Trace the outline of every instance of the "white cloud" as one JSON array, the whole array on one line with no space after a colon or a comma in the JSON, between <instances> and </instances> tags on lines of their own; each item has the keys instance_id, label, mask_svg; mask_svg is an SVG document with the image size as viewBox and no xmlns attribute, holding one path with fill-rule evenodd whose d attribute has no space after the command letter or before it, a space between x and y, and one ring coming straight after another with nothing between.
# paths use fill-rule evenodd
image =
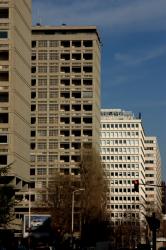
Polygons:
<instances>
[{"instance_id":1,"label":"white cloud","mask_svg":"<svg viewBox=\"0 0 166 250\"><path fill-rule=\"evenodd\" d=\"M125 65L135 65L140 64L144 62L152 60L162 56L166 54L166 47L165 45L154 49L148 50L136 51L133 53L117 53L114 55L114 59L119 62Z\"/></svg>"}]
</instances>

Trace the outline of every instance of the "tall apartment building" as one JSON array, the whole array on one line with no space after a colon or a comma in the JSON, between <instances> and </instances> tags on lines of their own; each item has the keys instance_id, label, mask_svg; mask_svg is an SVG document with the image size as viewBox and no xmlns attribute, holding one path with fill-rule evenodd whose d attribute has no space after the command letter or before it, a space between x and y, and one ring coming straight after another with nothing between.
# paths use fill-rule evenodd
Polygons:
<instances>
[{"instance_id":1,"label":"tall apartment building","mask_svg":"<svg viewBox=\"0 0 166 250\"><path fill-rule=\"evenodd\" d=\"M100 143L101 159L109 189L107 196L107 209L110 214L111 221L118 224L127 219L130 218L133 222L144 221L145 219L142 213L145 213L146 204L145 183L145 170L144 147L144 128L143 130L141 119L136 117L130 112L119 109L101 109L101 130ZM134 192L133 180L139 180L139 192Z\"/></svg>"},{"instance_id":2,"label":"tall apartment building","mask_svg":"<svg viewBox=\"0 0 166 250\"><path fill-rule=\"evenodd\" d=\"M13 178L13 184L19 189L29 180L29 158L30 152L29 148L30 140L30 88L31 77L30 75L31 65L31 0L0 0L0 167L12 164L9 175Z\"/></svg>"},{"instance_id":3,"label":"tall apartment building","mask_svg":"<svg viewBox=\"0 0 166 250\"><path fill-rule=\"evenodd\" d=\"M145 139L145 160L146 180L146 193L147 199L147 210L149 210L149 212L157 212L161 213L162 211L162 190L161 185L162 181L161 172L161 162L160 153L157 141L157 138L155 137L146 136Z\"/></svg>"},{"instance_id":4,"label":"tall apartment building","mask_svg":"<svg viewBox=\"0 0 166 250\"><path fill-rule=\"evenodd\" d=\"M95 26L56 26L52 27L39 25L32 28L32 69L31 92L31 163L30 172L32 183L32 200L40 202L44 197L37 191L47 187L49 180L58 169L61 173L79 175L80 151L82 147L91 147L98 144L99 139L100 119L100 40Z\"/></svg>"}]
</instances>

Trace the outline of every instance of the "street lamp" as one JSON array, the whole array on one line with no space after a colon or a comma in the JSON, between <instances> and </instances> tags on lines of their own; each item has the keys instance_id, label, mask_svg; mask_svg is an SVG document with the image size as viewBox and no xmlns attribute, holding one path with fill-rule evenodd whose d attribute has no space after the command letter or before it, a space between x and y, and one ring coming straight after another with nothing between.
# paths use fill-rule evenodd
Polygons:
<instances>
[{"instance_id":1,"label":"street lamp","mask_svg":"<svg viewBox=\"0 0 166 250\"><path fill-rule=\"evenodd\" d=\"M80 192L86 190L83 188L79 188L81 189L74 190L72 193L72 214L71 229L72 235L73 237L74 223L74 209L75 197L75 193Z\"/></svg>"},{"instance_id":2,"label":"street lamp","mask_svg":"<svg viewBox=\"0 0 166 250\"><path fill-rule=\"evenodd\" d=\"M30 235L31 221L31 194L30 185L28 188L29 199L28 206L28 221L29 233Z\"/></svg>"}]
</instances>

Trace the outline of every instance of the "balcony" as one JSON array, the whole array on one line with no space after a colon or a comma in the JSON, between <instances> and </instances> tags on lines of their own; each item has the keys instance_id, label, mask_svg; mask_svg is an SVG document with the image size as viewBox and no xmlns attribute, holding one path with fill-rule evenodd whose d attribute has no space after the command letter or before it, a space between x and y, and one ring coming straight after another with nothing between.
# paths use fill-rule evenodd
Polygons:
<instances>
[{"instance_id":1,"label":"balcony","mask_svg":"<svg viewBox=\"0 0 166 250\"><path fill-rule=\"evenodd\" d=\"M72 60L81 60L81 53L73 53L72 56Z\"/></svg>"},{"instance_id":2,"label":"balcony","mask_svg":"<svg viewBox=\"0 0 166 250\"><path fill-rule=\"evenodd\" d=\"M70 54L68 53L62 53L61 56L61 60L70 60Z\"/></svg>"},{"instance_id":3,"label":"balcony","mask_svg":"<svg viewBox=\"0 0 166 250\"><path fill-rule=\"evenodd\" d=\"M73 79L72 81L72 85L77 86L81 86L81 79Z\"/></svg>"},{"instance_id":4,"label":"balcony","mask_svg":"<svg viewBox=\"0 0 166 250\"><path fill-rule=\"evenodd\" d=\"M81 111L81 105L77 104L79 105L72 105L72 111Z\"/></svg>"},{"instance_id":5,"label":"balcony","mask_svg":"<svg viewBox=\"0 0 166 250\"><path fill-rule=\"evenodd\" d=\"M60 106L61 111L70 111L70 105L62 104Z\"/></svg>"},{"instance_id":6,"label":"balcony","mask_svg":"<svg viewBox=\"0 0 166 250\"><path fill-rule=\"evenodd\" d=\"M63 98L67 99L70 98L70 92L61 92L60 97Z\"/></svg>"},{"instance_id":7,"label":"balcony","mask_svg":"<svg viewBox=\"0 0 166 250\"><path fill-rule=\"evenodd\" d=\"M70 144L68 143L60 143L60 149L67 150L70 148Z\"/></svg>"},{"instance_id":8,"label":"balcony","mask_svg":"<svg viewBox=\"0 0 166 250\"><path fill-rule=\"evenodd\" d=\"M61 156L60 157L60 161L65 163L69 162L69 156L67 155L63 155Z\"/></svg>"},{"instance_id":9,"label":"balcony","mask_svg":"<svg viewBox=\"0 0 166 250\"><path fill-rule=\"evenodd\" d=\"M83 59L86 60L92 60L93 58L93 54L91 53L87 53L83 54Z\"/></svg>"},{"instance_id":10,"label":"balcony","mask_svg":"<svg viewBox=\"0 0 166 250\"><path fill-rule=\"evenodd\" d=\"M92 83L92 79L84 79L83 81L83 85L86 86L92 86L93 82Z\"/></svg>"},{"instance_id":11,"label":"balcony","mask_svg":"<svg viewBox=\"0 0 166 250\"><path fill-rule=\"evenodd\" d=\"M73 142L71 145L72 148L76 150L79 150L81 147L81 143L79 143Z\"/></svg>"},{"instance_id":12,"label":"balcony","mask_svg":"<svg viewBox=\"0 0 166 250\"><path fill-rule=\"evenodd\" d=\"M60 132L60 136L64 136L69 137L70 135L70 131L68 130L61 130Z\"/></svg>"},{"instance_id":13,"label":"balcony","mask_svg":"<svg viewBox=\"0 0 166 250\"><path fill-rule=\"evenodd\" d=\"M68 117L61 117L60 120L61 123L66 124L70 124L70 118Z\"/></svg>"},{"instance_id":14,"label":"balcony","mask_svg":"<svg viewBox=\"0 0 166 250\"><path fill-rule=\"evenodd\" d=\"M61 79L61 85L68 86L70 86L70 79Z\"/></svg>"},{"instance_id":15,"label":"balcony","mask_svg":"<svg viewBox=\"0 0 166 250\"><path fill-rule=\"evenodd\" d=\"M84 40L83 42L83 46L85 47L89 47L88 48L93 46L93 41L91 40Z\"/></svg>"},{"instance_id":16,"label":"balcony","mask_svg":"<svg viewBox=\"0 0 166 250\"><path fill-rule=\"evenodd\" d=\"M81 117L72 117L72 123L77 124L81 124Z\"/></svg>"},{"instance_id":17,"label":"balcony","mask_svg":"<svg viewBox=\"0 0 166 250\"><path fill-rule=\"evenodd\" d=\"M80 40L76 41L78 40L74 41L72 41L72 47L79 48L77 47L81 47L81 41Z\"/></svg>"},{"instance_id":18,"label":"balcony","mask_svg":"<svg viewBox=\"0 0 166 250\"><path fill-rule=\"evenodd\" d=\"M72 97L78 99L76 98L81 98L81 92L72 92Z\"/></svg>"},{"instance_id":19,"label":"balcony","mask_svg":"<svg viewBox=\"0 0 166 250\"><path fill-rule=\"evenodd\" d=\"M62 41L61 42L61 47L67 48L70 47L70 41L66 41L68 40L64 41L66 40Z\"/></svg>"},{"instance_id":20,"label":"balcony","mask_svg":"<svg viewBox=\"0 0 166 250\"><path fill-rule=\"evenodd\" d=\"M81 130L72 130L72 134L71 135L76 137L80 137L81 135Z\"/></svg>"}]
</instances>

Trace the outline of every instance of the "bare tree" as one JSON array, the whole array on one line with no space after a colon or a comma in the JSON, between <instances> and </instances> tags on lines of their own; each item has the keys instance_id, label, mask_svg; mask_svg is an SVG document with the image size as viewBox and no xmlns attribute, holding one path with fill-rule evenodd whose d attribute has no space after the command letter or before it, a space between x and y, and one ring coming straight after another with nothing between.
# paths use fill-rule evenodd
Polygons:
<instances>
[{"instance_id":1,"label":"bare tree","mask_svg":"<svg viewBox=\"0 0 166 250\"><path fill-rule=\"evenodd\" d=\"M80 185L80 181L75 176L67 175L63 175L58 172L52 177L52 178L49 183L48 192L48 207L51 214L55 229L60 231L61 232L71 232L71 216L72 196L72 192Z\"/></svg>"},{"instance_id":2,"label":"bare tree","mask_svg":"<svg viewBox=\"0 0 166 250\"><path fill-rule=\"evenodd\" d=\"M98 219L102 220L105 219L106 213L106 193L107 189L106 182L104 178L104 174L101 163L99 154L96 149L93 148L88 150L84 149L82 150L81 159L80 169L81 177L81 186L86 190L83 194L83 214L84 218L87 223L91 221L91 220Z\"/></svg>"},{"instance_id":3,"label":"bare tree","mask_svg":"<svg viewBox=\"0 0 166 250\"><path fill-rule=\"evenodd\" d=\"M49 183L48 192L48 204L50 213L51 213L55 228L63 233L66 232L71 233L71 225L72 197L73 191L81 189L85 191L75 193L75 206L74 210L75 222L74 228L80 230L81 225L90 224L94 222L100 222L105 219L106 195L106 186L103 173L102 167L100 161L99 155L96 150L92 149L82 149L80 153L81 157L81 161L79 166L80 174L78 175L63 175L58 171L51 179Z\"/></svg>"}]
</instances>

